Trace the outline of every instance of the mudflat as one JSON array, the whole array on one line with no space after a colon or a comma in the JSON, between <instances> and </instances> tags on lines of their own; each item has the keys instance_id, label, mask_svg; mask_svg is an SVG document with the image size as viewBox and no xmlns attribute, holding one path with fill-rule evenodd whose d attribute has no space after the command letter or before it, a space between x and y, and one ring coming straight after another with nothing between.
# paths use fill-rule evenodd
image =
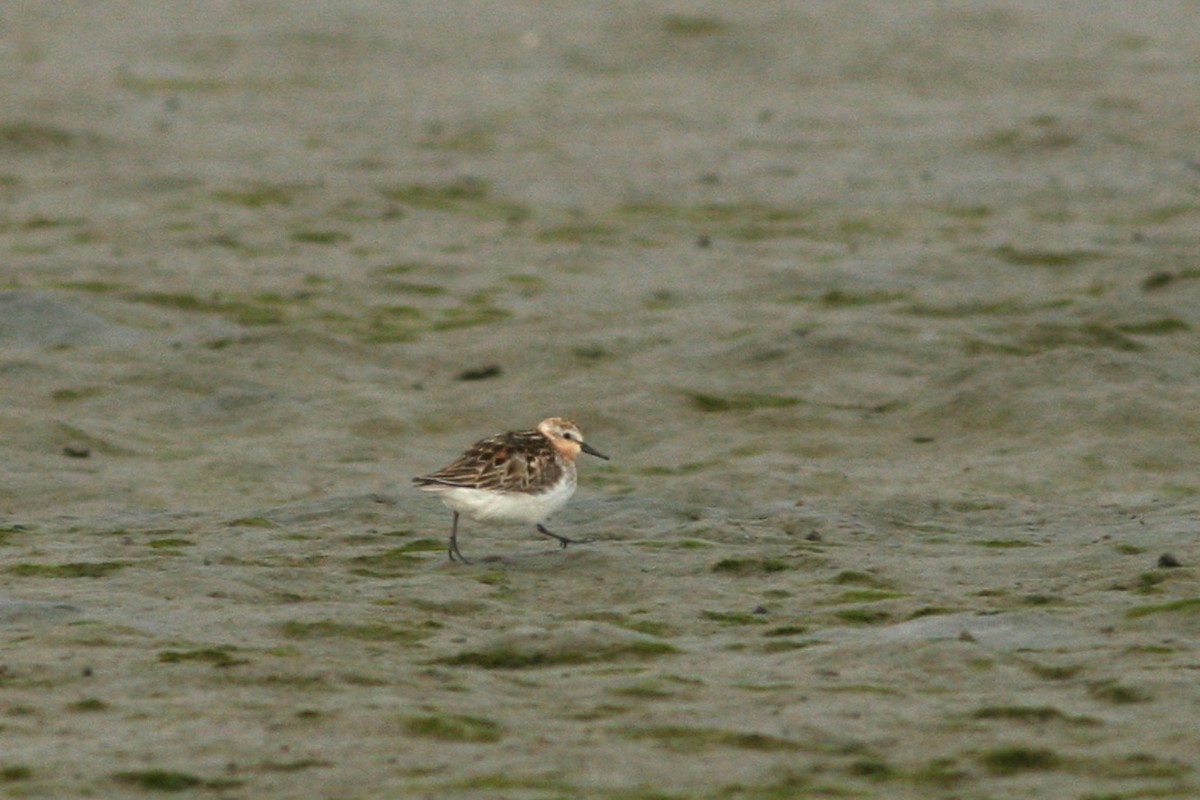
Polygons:
<instances>
[{"instance_id":1,"label":"mudflat","mask_svg":"<svg viewBox=\"0 0 1200 800\"><path fill-rule=\"evenodd\" d=\"M788 797L1120 798L1200 796L1199 652L1200 226L1200 23L1194 3L452 3L54 4L13 0L0 13L0 386L0 797L119 797L167 791L206 797L783 798ZM590 543L560 550L528 526L463 524L459 541L475 565L448 562L449 510L408 485L486 435L567 414L612 461L580 460L580 492L547 527Z\"/></svg>"}]
</instances>

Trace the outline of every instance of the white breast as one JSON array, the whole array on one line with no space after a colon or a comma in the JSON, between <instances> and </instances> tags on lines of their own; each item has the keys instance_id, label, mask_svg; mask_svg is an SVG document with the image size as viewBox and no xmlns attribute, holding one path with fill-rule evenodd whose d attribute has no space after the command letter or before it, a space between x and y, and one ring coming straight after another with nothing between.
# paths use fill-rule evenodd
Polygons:
<instances>
[{"instance_id":1,"label":"white breast","mask_svg":"<svg viewBox=\"0 0 1200 800\"><path fill-rule=\"evenodd\" d=\"M539 523L566 504L575 491L577 483L572 475L565 473L563 479L547 491L538 494L506 493L468 488L439 488L437 493L446 506L473 520L482 521L519 521L534 524Z\"/></svg>"}]
</instances>

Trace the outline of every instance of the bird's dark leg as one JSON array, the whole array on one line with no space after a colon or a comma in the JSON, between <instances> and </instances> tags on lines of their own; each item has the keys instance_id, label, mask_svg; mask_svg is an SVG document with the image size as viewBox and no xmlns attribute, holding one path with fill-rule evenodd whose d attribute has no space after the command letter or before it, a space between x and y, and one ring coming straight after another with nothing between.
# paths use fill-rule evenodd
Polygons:
<instances>
[{"instance_id":1,"label":"bird's dark leg","mask_svg":"<svg viewBox=\"0 0 1200 800\"><path fill-rule=\"evenodd\" d=\"M588 539L571 539L552 532L539 523L536 527L538 532L543 535L556 539L560 544L561 548L565 549L570 544L579 544L588 542Z\"/></svg>"},{"instance_id":2,"label":"bird's dark leg","mask_svg":"<svg viewBox=\"0 0 1200 800\"><path fill-rule=\"evenodd\" d=\"M458 560L465 564L470 564L471 562L463 556L459 550L457 542L457 531L459 516L459 512L453 512L452 530L449 539L449 544L448 553L451 561Z\"/></svg>"}]
</instances>

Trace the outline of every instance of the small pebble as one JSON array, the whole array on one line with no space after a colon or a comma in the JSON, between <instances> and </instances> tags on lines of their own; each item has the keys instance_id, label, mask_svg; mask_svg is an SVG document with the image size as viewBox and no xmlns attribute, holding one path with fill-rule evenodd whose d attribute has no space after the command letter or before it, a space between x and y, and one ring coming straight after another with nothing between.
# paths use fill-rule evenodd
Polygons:
<instances>
[{"instance_id":1,"label":"small pebble","mask_svg":"<svg viewBox=\"0 0 1200 800\"><path fill-rule=\"evenodd\" d=\"M1161 554L1157 561L1157 566L1161 568L1176 568L1182 566L1181 562L1172 554L1170 552Z\"/></svg>"},{"instance_id":2,"label":"small pebble","mask_svg":"<svg viewBox=\"0 0 1200 800\"><path fill-rule=\"evenodd\" d=\"M470 369L462 371L456 376L457 380L464 381L474 381L490 379L501 375L503 369L498 365L493 364L474 369Z\"/></svg>"},{"instance_id":3,"label":"small pebble","mask_svg":"<svg viewBox=\"0 0 1200 800\"><path fill-rule=\"evenodd\" d=\"M1162 271L1157 271L1152 273L1143 280L1141 287L1142 291L1151 291L1165 287L1174 281L1176 276L1170 272Z\"/></svg>"},{"instance_id":4,"label":"small pebble","mask_svg":"<svg viewBox=\"0 0 1200 800\"><path fill-rule=\"evenodd\" d=\"M804 537L806 541L815 542L819 542L824 540L822 536L817 530L812 530Z\"/></svg>"}]
</instances>

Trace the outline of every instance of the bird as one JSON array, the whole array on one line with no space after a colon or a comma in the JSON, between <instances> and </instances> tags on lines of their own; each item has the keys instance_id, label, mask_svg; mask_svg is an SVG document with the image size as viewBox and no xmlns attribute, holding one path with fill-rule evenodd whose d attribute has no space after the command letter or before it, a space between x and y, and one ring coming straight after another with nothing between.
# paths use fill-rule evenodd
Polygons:
<instances>
[{"instance_id":1,"label":"bird","mask_svg":"<svg viewBox=\"0 0 1200 800\"><path fill-rule=\"evenodd\" d=\"M460 551L457 540L459 517L464 516L475 521L517 521L535 524L538 533L557 540L562 548L585 541L572 539L552 532L542 524L550 515L565 505L577 488L576 458L582 452L607 461L609 457L585 442L578 424L573 419L556 416L541 420L534 429L499 433L479 440L448 466L411 480L417 489L437 495L453 513L448 549L449 560L470 564Z\"/></svg>"}]
</instances>

